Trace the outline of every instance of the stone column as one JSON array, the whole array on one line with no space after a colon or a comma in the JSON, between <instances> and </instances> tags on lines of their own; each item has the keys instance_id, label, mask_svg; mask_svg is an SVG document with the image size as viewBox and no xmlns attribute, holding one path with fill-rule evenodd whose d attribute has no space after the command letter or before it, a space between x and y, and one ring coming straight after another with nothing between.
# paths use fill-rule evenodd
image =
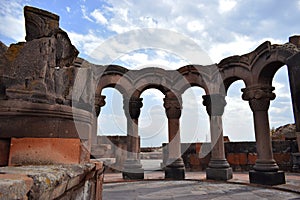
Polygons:
<instances>
[{"instance_id":1,"label":"stone column","mask_svg":"<svg viewBox=\"0 0 300 200\"><path fill-rule=\"evenodd\" d=\"M138 132L138 119L140 114L140 110L143 105L142 102L142 98L135 98L127 99L125 97L124 102L124 108L125 114L127 118L127 158L125 162L124 161L122 176L123 174L123 179L144 179L144 170L142 167L139 156L140 150L140 144Z\"/></svg>"},{"instance_id":2,"label":"stone column","mask_svg":"<svg viewBox=\"0 0 300 200\"><path fill-rule=\"evenodd\" d=\"M168 157L165 169L165 178L168 179L184 179L185 177L185 168L181 154L180 132L180 122L179 120L181 115L182 105L181 101L176 98L164 98L164 105L166 113L168 120L168 135L169 139L168 150Z\"/></svg>"},{"instance_id":3,"label":"stone column","mask_svg":"<svg viewBox=\"0 0 300 200\"><path fill-rule=\"evenodd\" d=\"M225 96L220 94L213 94L209 95L203 95L203 105L206 106L207 113L209 114L210 120L211 143L212 147L211 158L207 169L206 170L206 178L214 180L228 180L232 178L232 169L226 159L225 155L223 135L222 116L224 112L224 108L226 104Z\"/></svg>"},{"instance_id":4,"label":"stone column","mask_svg":"<svg viewBox=\"0 0 300 200\"><path fill-rule=\"evenodd\" d=\"M296 127L297 143L298 141L299 153L300 151L300 78L299 80L300 74L300 52L298 52L298 53L291 57L287 60L287 64L289 77L289 83L291 92L291 96L293 107L294 116ZM293 42L295 43L298 41L298 45L300 45L300 37L295 37L294 40L298 39L298 40Z\"/></svg>"},{"instance_id":5,"label":"stone column","mask_svg":"<svg viewBox=\"0 0 300 200\"><path fill-rule=\"evenodd\" d=\"M292 155L293 167L293 171L296 172L300 172L300 78L299 80L300 74L300 52L298 52L298 53L291 57L287 60L287 64L289 77L289 82L293 107L293 110L296 127L296 135L298 146L298 153L293 153ZM295 36L290 38L290 42L294 44L299 48L300 48L300 38L299 36Z\"/></svg>"},{"instance_id":6,"label":"stone column","mask_svg":"<svg viewBox=\"0 0 300 200\"><path fill-rule=\"evenodd\" d=\"M252 171L249 171L250 183L254 183L268 185L274 185L281 184L285 183L285 177L284 172L278 171L279 167L278 166L273 158L272 145L271 140L269 123L268 114L269 105L271 100L275 99L275 95L272 91L276 88L266 85L256 86L249 87L242 89L243 94L242 96L243 100L247 100L253 113L256 142L256 146L258 157Z\"/></svg>"}]
</instances>

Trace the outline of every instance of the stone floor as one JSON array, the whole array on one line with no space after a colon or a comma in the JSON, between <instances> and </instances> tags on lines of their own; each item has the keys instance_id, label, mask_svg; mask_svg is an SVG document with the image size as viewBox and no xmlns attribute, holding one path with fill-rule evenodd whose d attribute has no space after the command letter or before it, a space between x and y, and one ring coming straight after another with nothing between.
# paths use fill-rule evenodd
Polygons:
<instances>
[{"instance_id":1,"label":"stone floor","mask_svg":"<svg viewBox=\"0 0 300 200\"><path fill-rule=\"evenodd\" d=\"M293 200L300 199L300 174L286 174L286 179L287 183L282 185L269 187L260 186L249 184L248 173L234 173L233 179L227 182L221 182L205 180L205 172L186 172L186 180L180 181L167 181L163 180L164 175L162 171L151 172L145 172L145 179L147 180L142 181L124 182L120 173L111 173L105 174L105 181L103 193L103 200L134 199L140 200L147 199L163 199L161 200L170 199L225 199L235 200L246 199L250 200L252 199L256 200L261 199L270 199L274 200L278 199L283 200L288 199Z\"/></svg>"}]
</instances>

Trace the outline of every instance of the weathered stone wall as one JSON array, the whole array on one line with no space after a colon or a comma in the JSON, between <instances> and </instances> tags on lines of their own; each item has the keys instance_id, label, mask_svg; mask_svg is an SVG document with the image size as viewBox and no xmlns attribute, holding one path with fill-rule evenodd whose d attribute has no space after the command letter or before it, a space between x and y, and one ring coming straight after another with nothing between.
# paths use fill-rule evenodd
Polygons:
<instances>
[{"instance_id":1,"label":"weathered stone wall","mask_svg":"<svg viewBox=\"0 0 300 200\"><path fill-rule=\"evenodd\" d=\"M249 171L253 166L257 158L256 143L254 142L225 142L225 151L226 157L230 165L234 171ZM190 171L201 171L206 169L210 160L211 156L209 151L210 147L210 143L181 143L181 149L185 152L182 152L182 157L184 161L186 169ZM293 161L292 154L298 152L298 143L294 140L289 140L285 141L272 141L273 152L274 158L281 170L288 171L292 171L293 165ZM105 157L109 158L114 158L118 161L117 165L122 166L124 159L126 155L120 154L119 150L122 149L126 151L127 147L127 136L98 136L98 144L108 144L112 145L111 149L106 153ZM157 150L157 148L149 148L141 148L142 151L149 152ZM167 160L167 149L163 148L163 162ZM164 142L163 147L166 145Z\"/></svg>"},{"instance_id":2,"label":"weathered stone wall","mask_svg":"<svg viewBox=\"0 0 300 200\"><path fill-rule=\"evenodd\" d=\"M83 165L51 165L45 166L45 165L10 167L6 167L0 168L0 199L50 199L80 199L84 200L97 199L102 199L103 168L102 163L96 162Z\"/></svg>"},{"instance_id":3,"label":"weathered stone wall","mask_svg":"<svg viewBox=\"0 0 300 200\"><path fill-rule=\"evenodd\" d=\"M225 152L227 160L234 171L247 171L251 169L255 163L256 158L257 160L256 143L254 142L225 142ZM274 158L281 170L288 171L292 171L293 165L292 157L292 153L298 152L298 146L296 141L272 141L273 152ZM192 144L182 144L182 149L186 149L182 156L187 170L192 170L190 171L199 170L203 170L207 168L210 158L210 153L205 156L201 155L201 147L204 144L198 143L192 143ZM188 145L190 146L187 148Z\"/></svg>"}]
</instances>

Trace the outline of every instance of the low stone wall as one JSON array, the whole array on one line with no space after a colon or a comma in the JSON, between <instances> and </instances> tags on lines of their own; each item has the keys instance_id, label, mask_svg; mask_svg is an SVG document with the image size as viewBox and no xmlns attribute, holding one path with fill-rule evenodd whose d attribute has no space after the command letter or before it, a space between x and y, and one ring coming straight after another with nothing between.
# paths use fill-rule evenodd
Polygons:
<instances>
[{"instance_id":1,"label":"low stone wall","mask_svg":"<svg viewBox=\"0 0 300 200\"><path fill-rule=\"evenodd\" d=\"M253 168L253 164L254 165L257 158L256 146L256 142L225 142L225 151L226 157L229 163L234 171L247 171ZM186 170L191 171L198 171L205 170L208 166L211 157L210 152L211 148L210 143L181 143L182 157L186 166ZM272 141L273 152L274 158L281 170L288 171L293 171L293 159L292 154L298 152L298 146L296 140L288 140L284 141ZM112 146L108 153L107 151L106 157L116 158L117 165L121 168L124 161L126 151L127 147L127 136L98 136L98 144L111 144ZM141 152L150 152L157 151L157 147L152 148L148 147L149 148L141 148ZM163 152L163 164L165 160L166 162L168 151L167 153L167 148L162 148ZM165 142L163 147L167 144Z\"/></svg>"},{"instance_id":2,"label":"low stone wall","mask_svg":"<svg viewBox=\"0 0 300 200\"><path fill-rule=\"evenodd\" d=\"M255 142L225 142L225 151L226 157L229 163L234 171L247 171L251 169L255 163L256 159L257 159L256 144ZM204 170L207 168L210 158L210 154L203 155L201 149L204 145L206 149L211 144L207 143L205 144L197 143L193 143L191 144L182 144L182 149L186 149L182 156L187 170L193 171L200 170ZM273 152L274 158L281 170L288 171L292 171L293 163L292 154L298 152L298 146L296 141L272 141Z\"/></svg>"},{"instance_id":3,"label":"low stone wall","mask_svg":"<svg viewBox=\"0 0 300 200\"><path fill-rule=\"evenodd\" d=\"M68 165L47 165L8 167L4 167L0 168L0 199L81 199L86 200L97 199L102 199L103 170L103 166L101 162L95 162L81 165L80 164Z\"/></svg>"}]
</instances>

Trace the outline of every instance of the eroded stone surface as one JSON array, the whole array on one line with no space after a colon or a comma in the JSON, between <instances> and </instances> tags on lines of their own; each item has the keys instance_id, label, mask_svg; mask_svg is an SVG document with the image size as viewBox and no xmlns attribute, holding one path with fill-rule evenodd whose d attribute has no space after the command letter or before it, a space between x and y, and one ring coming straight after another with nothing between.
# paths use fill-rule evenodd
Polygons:
<instances>
[{"instance_id":1,"label":"eroded stone surface","mask_svg":"<svg viewBox=\"0 0 300 200\"><path fill-rule=\"evenodd\" d=\"M103 167L102 163L88 163L90 164L78 165L50 165L46 166L40 165L32 166L4 167L0 168L0 173L4 173L6 174L0 175L0 191L4 188L3 190L9 192L19 191L21 194L25 194L30 199L53 199L57 198L68 199L95 199L96 193L101 196L102 182L103 177L102 172ZM9 194L3 193L7 199L23 199L21 198L7 198ZM11 181L7 183L8 176ZM8 191L4 189L8 187ZM25 180L25 182L21 181Z\"/></svg>"}]
</instances>

